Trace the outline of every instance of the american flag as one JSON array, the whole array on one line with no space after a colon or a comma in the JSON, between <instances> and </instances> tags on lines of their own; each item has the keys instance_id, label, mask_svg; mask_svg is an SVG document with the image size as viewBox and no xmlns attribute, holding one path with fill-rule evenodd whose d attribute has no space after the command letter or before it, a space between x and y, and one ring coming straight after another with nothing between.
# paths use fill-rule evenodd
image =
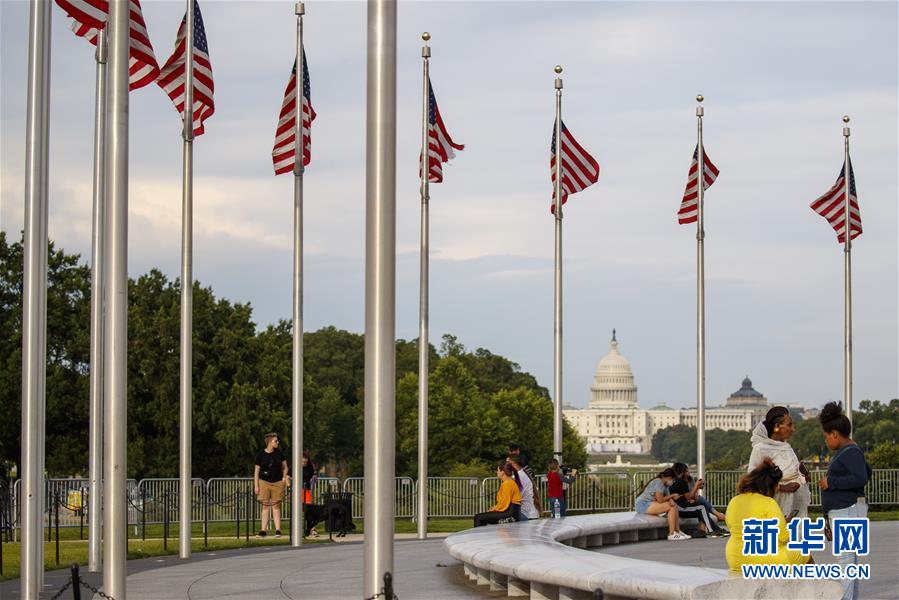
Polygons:
<instances>
[{"instance_id":1,"label":"american flag","mask_svg":"<svg viewBox=\"0 0 899 600\"><path fill-rule=\"evenodd\" d=\"M194 35L193 70L194 74L193 103L193 119L194 135L201 135L205 132L204 121L214 113L214 86L212 69L208 51L207 38L198 2L194 1ZM186 44L187 27L185 14L177 34L174 52L162 68L157 83L171 99L179 113L183 115L185 98L185 82Z\"/></svg>"},{"instance_id":2,"label":"american flag","mask_svg":"<svg viewBox=\"0 0 899 600\"><path fill-rule=\"evenodd\" d=\"M131 90L136 90L156 80L160 71L144 20L139 0L130 0L130 69L129 86ZM105 28L108 18L109 4L108 0L56 0L56 2L73 21L71 27L75 34L86 39L95 46L100 29Z\"/></svg>"},{"instance_id":3,"label":"american flag","mask_svg":"<svg viewBox=\"0 0 899 600\"><path fill-rule=\"evenodd\" d=\"M428 77L429 100L428 105L428 182L433 183L439 183L443 181L442 164L455 157L454 150L463 150L464 146L453 142L442 120L430 80ZM418 163L421 164L421 158Z\"/></svg>"},{"instance_id":4,"label":"american flag","mask_svg":"<svg viewBox=\"0 0 899 600\"><path fill-rule=\"evenodd\" d=\"M296 61L295 61L282 103L272 154L273 164L276 175L291 172L294 170L296 149L295 138L296 100ZM303 68L302 132L303 142L303 167L308 166L311 161L311 123L316 118L316 114L311 104L311 91L308 67L304 48L302 52Z\"/></svg>"},{"instance_id":5,"label":"american flag","mask_svg":"<svg viewBox=\"0 0 899 600\"><path fill-rule=\"evenodd\" d=\"M845 242L845 167L845 162L834 184L828 191L813 202L810 206L814 211L826 219L836 232L840 244ZM860 211L856 191L854 172L849 160L849 192L850 214L850 239L854 239L862 233Z\"/></svg>"},{"instance_id":6,"label":"american flag","mask_svg":"<svg viewBox=\"0 0 899 600\"><path fill-rule=\"evenodd\" d=\"M561 128L562 144L561 148L562 204L566 203L568 195L581 191L598 181L600 169L598 162L580 146L562 121ZM554 185L556 176L556 136L554 123L550 157L551 179ZM551 206L551 212L555 212L555 202ZM555 200L555 186L552 197Z\"/></svg>"},{"instance_id":7,"label":"american flag","mask_svg":"<svg viewBox=\"0 0 899 600\"><path fill-rule=\"evenodd\" d=\"M678 223L683 224L692 223L698 221L698 144L694 152L688 175L688 180L680 208L678 212ZM704 169L703 186L703 190L708 189L715 181L719 173L719 171L711 161L703 148L703 165Z\"/></svg>"}]
</instances>

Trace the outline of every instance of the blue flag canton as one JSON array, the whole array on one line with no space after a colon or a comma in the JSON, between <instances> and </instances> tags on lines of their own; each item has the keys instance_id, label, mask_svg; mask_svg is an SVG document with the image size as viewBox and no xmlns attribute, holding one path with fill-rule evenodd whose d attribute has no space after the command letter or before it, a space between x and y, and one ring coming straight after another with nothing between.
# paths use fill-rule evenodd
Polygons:
<instances>
[{"instance_id":1,"label":"blue flag canton","mask_svg":"<svg viewBox=\"0 0 899 600\"><path fill-rule=\"evenodd\" d=\"M556 133L555 122L552 129L551 148L551 154L556 154ZM565 125L563 120L561 123L561 131L563 132L567 131L567 127Z\"/></svg>"},{"instance_id":2,"label":"blue flag canton","mask_svg":"<svg viewBox=\"0 0 899 600\"><path fill-rule=\"evenodd\" d=\"M303 90L304 98L311 104L311 89L308 65L304 48L302 49L303 71ZM295 60L292 70L292 76L296 78L297 66Z\"/></svg>"},{"instance_id":3,"label":"blue flag canton","mask_svg":"<svg viewBox=\"0 0 899 600\"><path fill-rule=\"evenodd\" d=\"M854 176L854 172L850 159L849 164L849 192L851 197L857 197L855 180ZM838 179L845 177L845 160Z\"/></svg>"},{"instance_id":4,"label":"blue flag canton","mask_svg":"<svg viewBox=\"0 0 899 600\"><path fill-rule=\"evenodd\" d=\"M429 93L428 110L428 121L431 126L436 126L437 122L437 104L436 99L430 79L428 77L428 89Z\"/></svg>"},{"instance_id":5,"label":"blue flag canton","mask_svg":"<svg viewBox=\"0 0 899 600\"><path fill-rule=\"evenodd\" d=\"M870 527L868 518L833 518L833 555L838 556L844 553L853 553L859 556L867 556L870 551Z\"/></svg>"},{"instance_id":6,"label":"blue flag canton","mask_svg":"<svg viewBox=\"0 0 899 600\"><path fill-rule=\"evenodd\" d=\"M807 517L799 519L795 518L788 523L789 535L787 549L800 550L803 555L807 556L813 551L823 551L826 546L826 537L825 532L826 522L824 518L819 518L814 521Z\"/></svg>"},{"instance_id":7,"label":"blue flag canton","mask_svg":"<svg viewBox=\"0 0 899 600\"><path fill-rule=\"evenodd\" d=\"M743 539L744 543L742 551L744 556L757 556L776 555L778 551L778 546L779 522L777 518L761 519L751 518L743 520Z\"/></svg>"},{"instance_id":8,"label":"blue flag canton","mask_svg":"<svg viewBox=\"0 0 899 600\"><path fill-rule=\"evenodd\" d=\"M207 39L202 17L199 6L198 1L195 0L194 5L195 14L194 25L194 44L195 48L208 55L208 46Z\"/></svg>"}]
</instances>

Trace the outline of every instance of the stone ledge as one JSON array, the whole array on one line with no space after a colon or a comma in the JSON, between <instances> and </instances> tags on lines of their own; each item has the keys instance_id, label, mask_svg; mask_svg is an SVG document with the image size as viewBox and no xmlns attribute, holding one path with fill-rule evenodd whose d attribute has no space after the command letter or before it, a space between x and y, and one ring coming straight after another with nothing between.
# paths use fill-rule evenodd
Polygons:
<instances>
[{"instance_id":1,"label":"stone ledge","mask_svg":"<svg viewBox=\"0 0 899 600\"><path fill-rule=\"evenodd\" d=\"M843 590L837 581L808 581L790 580L752 581L732 576L727 570L678 565L588 552L584 548L652 538L667 533L667 522L664 518L626 512L576 516L559 519L546 519L472 529L450 535L443 544L451 556L463 562L466 572L493 590L506 589L509 596L524 596L526 592L533 599L590 597L595 589L601 589L606 600L629 598L668 600L709 599L823 600L840 598Z\"/></svg>"}]
</instances>

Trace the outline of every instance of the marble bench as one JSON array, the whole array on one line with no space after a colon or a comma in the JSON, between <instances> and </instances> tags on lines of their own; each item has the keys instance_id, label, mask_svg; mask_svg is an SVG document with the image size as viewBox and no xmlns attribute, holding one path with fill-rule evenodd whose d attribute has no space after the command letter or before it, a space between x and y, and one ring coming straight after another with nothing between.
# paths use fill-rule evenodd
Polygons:
<instances>
[{"instance_id":1,"label":"marble bench","mask_svg":"<svg viewBox=\"0 0 899 600\"><path fill-rule=\"evenodd\" d=\"M767 600L830 599L840 598L842 590L837 581L806 581L796 580L752 581L729 575L728 570L678 565L584 551L612 544L667 538L667 521L663 518L627 512L576 516L559 519L546 519L471 529L448 536L443 544L451 556L462 562L466 575L494 591L505 590L509 597L528 597L532 600L592 600L596 589L602 590L604 600L633 599L679 600L684 599L763 599Z\"/></svg>"}]
</instances>

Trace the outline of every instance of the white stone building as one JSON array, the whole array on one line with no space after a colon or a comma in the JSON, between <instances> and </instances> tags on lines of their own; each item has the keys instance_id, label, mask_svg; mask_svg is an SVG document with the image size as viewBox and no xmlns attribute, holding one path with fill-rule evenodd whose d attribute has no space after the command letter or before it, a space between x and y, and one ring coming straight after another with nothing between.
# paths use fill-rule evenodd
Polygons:
<instances>
[{"instance_id":1,"label":"white stone building","mask_svg":"<svg viewBox=\"0 0 899 600\"><path fill-rule=\"evenodd\" d=\"M637 390L629 361L619 353L614 329L609 353L599 361L590 390L591 394L589 406L583 410L566 405L563 411L564 417L586 441L588 452L649 453L653 436L660 429L680 424L696 427L697 409L673 409L661 403L650 409L643 409L638 405ZM746 376L740 389L730 396L721 407L706 407L706 430L716 428L749 431L763 419L769 407L767 400L762 394L753 389L751 381Z\"/></svg>"}]
</instances>

